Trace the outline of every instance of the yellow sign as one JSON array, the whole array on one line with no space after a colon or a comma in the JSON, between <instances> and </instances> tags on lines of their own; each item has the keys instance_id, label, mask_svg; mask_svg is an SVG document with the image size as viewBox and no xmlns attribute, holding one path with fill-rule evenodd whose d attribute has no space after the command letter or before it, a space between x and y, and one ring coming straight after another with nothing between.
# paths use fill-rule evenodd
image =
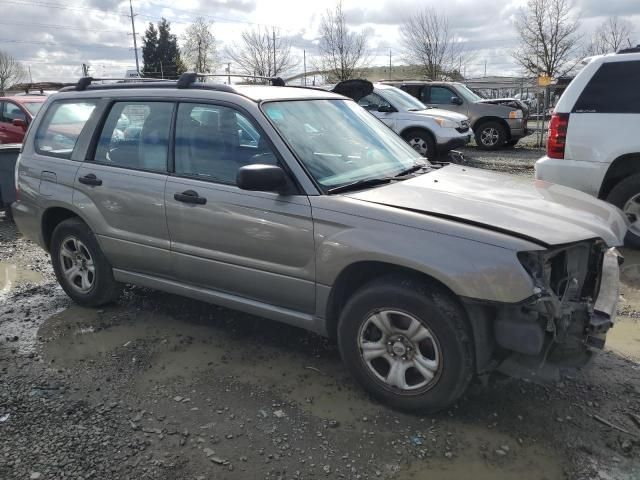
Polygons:
<instances>
[{"instance_id":1,"label":"yellow sign","mask_svg":"<svg viewBox=\"0 0 640 480\"><path fill-rule=\"evenodd\" d=\"M551 77L547 75L540 75L538 78L538 86L543 87L549 86L552 82L552 77Z\"/></svg>"}]
</instances>

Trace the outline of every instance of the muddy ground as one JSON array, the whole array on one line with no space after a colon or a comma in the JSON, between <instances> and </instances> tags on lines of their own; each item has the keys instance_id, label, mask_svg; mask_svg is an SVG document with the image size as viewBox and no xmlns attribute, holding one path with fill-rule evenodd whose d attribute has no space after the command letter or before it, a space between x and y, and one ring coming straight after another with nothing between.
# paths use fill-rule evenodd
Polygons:
<instances>
[{"instance_id":1,"label":"muddy ground","mask_svg":"<svg viewBox=\"0 0 640 480\"><path fill-rule=\"evenodd\" d=\"M619 320L609 336L606 350L586 369L555 384L539 385L496 375L474 384L458 405L436 416L419 416L397 413L368 398L345 373L335 345L320 337L295 328L210 305L141 288L127 287L118 303L95 311L74 306L55 283L48 257L34 245L20 237L12 225L0 217L0 479L143 479L275 479L320 478L424 480L471 479L481 480L604 479L628 480L640 478L640 427L631 417L640 414L640 255L628 251ZM512 172L527 176L525 167Z\"/></svg>"}]
</instances>

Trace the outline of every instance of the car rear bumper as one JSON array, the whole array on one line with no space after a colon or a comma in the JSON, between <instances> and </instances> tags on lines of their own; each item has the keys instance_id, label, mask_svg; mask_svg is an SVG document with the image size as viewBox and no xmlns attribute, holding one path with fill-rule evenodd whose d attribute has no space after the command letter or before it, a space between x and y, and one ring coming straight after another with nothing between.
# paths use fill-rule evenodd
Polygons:
<instances>
[{"instance_id":1,"label":"car rear bumper","mask_svg":"<svg viewBox=\"0 0 640 480\"><path fill-rule=\"evenodd\" d=\"M607 170L608 164L597 162L591 162L578 160L558 159L551 158L544 156L537 161L535 165L535 179L567 186L576 189L597 197L599 196L602 183Z\"/></svg>"}]
</instances>

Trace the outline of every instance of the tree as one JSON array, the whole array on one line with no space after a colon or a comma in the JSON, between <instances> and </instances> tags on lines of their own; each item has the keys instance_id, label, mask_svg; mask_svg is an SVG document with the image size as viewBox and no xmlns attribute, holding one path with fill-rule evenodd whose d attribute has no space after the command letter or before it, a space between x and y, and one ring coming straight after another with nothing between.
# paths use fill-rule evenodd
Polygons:
<instances>
[{"instance_id":1,"label":"tree","mask_svg":"<svg viewBox=\"0 0 640 480\"><path fill-rule=\"evenodd\" d=\"M466 52L464 42L455 38L450 29L448 18L431 7L427 7L420 11L412 14L403 22L401 29L401 41L406 51L406 56L409 63L416 64L420 66L425 76L434 80L440 80L444 77L459 76L460 66L470 60Z\"/></svg>"},{"instance_id":2,"label":"tree","mask_svg":"<svg viewBox=\"0 0 640 480\"><path fill-rule=\"evenodd\" d=\"M0 51L0 95L4 95L5 91L11 86L22 81L26 77L26 73L22 65L12 56L6 52Z\"/></svg>"},{"instance_id":3,"label":"tree","mask_svg":"<svg viewBox=\"0 0 640 480\"><path fill-rule=\"evenodd\" d=\"M604 21L595 32L587 49L587 54L592 55L598 55L615 52L623 48L632 46L633 27L632 23L625 19L621 19L617 16L613 16Z\"/></svg>"},{"instance_id":4,"label":"tree","mask_svg":"<svg viewBox=\"0 0 640 480\"><path fill-rule=\"evenodd\" d=\"M523 68L527 72L536 76L542 74L552 77L556 77L564 75L580 61L579 53L578 31L580 24L573 14L573 8L569 0L528 0L527 6L520 10L520 15L515 22L515 27L520 39L520 47L513 52L513 57Z\"/></svg>"},{"instance_id":5,"label":"tree","mask_svg":"<svg viewBox=\"0 0 640 480\"><path fill-rule=\"evenodd\" d=\"M150 22L143 39L143 63L144 61L143 74L146 76L169 78L178 78L178 76L186 71L186 67L181 58L176 35L170 33L170 24L166 19L162 18L156 30Z\"/></svg>"},{"instance_id":6,"label":"tree","mask_svg":"<svg viewBox=\"0 0 640 480\"><path fill-rule=\"evenodd\" d=\"M369 59L367 35L363 32L359 33L349 31L347 25L345 16L342 7L342 2L339 0L334 10L327 10L321 19L319 48L320 54L320 68L326 72L327 80L332 82L345 80L356 77L360 70L368 65Z\"/></svg>"},{"instance_id":7,"label":"tree","mask_svg":"<svg viewBox=\"0 0 640 480\"><path fill-rule=\"evenodd\" d=\"M281 35L275 30L269 31L267 27L243 31L242 36L242 47L234 49L227 49L227 54L233 62L237 64L242 72L251 75L270 77L278 77L298 64L291 54L291 45L289 40Z\"/></svg>"},{"instance_id":8,"label":"tree","mask_svg":"<svg viewBox=\"0 0 640 480\"><path fill-rule=\"evenodd\" d=\"M206 21L203 17L198 17L187 29L184 37L183 52L184 56L188 63L188 67L193 69L196 72L209 73L215 69L216 57L216 46L214 34L212 32L213 22Z\"/></svg>"},{"instance_id":9,"label":"tree","mask_svg":"<svg viewBox=\"0 0 640 480\"><path fill-rule=\"evenodd\" d=\"M143 65L142 76L155 76L155 73L158 68L158 60L157 56L158 42L158 33L153 23L150 22L145 32L142 42L142 53Z\"/></svg>"}]
</instances>

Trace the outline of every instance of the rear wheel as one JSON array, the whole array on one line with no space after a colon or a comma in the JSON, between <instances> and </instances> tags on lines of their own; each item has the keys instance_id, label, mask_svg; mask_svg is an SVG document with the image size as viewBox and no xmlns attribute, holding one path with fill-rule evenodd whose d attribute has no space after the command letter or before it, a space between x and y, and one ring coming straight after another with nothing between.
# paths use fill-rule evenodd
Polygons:
<instances>
[{"instance_id":1,"label":"rear wheel","mask_svg":"<svg viewBox=\"0 0 640 480\"><path fill-rule=\"evenodd\" d=\"M475 139L478 147L484 150L494 150L503 146L506 140L506 129L502 124L496 121L486 121L479 126L475 132Z\"/></svg>"},{"instance_id":2,"label":"rear wheel","mask_svg":"<svg viewBox=\"0 0 640 480\"><path fill-rule=\"evenodd\" d=\"M94 235L86 224L77 218L71 218L60 223L53 231L50 250L53 267L58 281L67 294L78 304L91 307L99 306L115 300L119 296L120 286L113 278L112 268L102 252Z\"/></svg>"},{"instance_id":3,"label":"rear wheel","mask_svg":"<svg viewBox=\"0 0 640 480\"><path fill-rule=\"evenodd\" d=\"M628 218L631 223L625 240L625 245L636 249L640 249L640 174L635 174L626 178L615 185L607 197L606 200L620 208Z\"/></svg>"},{"instance_id":4,"label":"rear wheel","mask_svg":"<svg viewBox=\"0 0 640 480\"><path fill-rule=\"evenodd\" d=\"M391 276L374 281L357 292L349 301L342 312L338 328L338 345L346 367L354 377L372 396L389 405L404 410L434 412L447 407L457 400L465 391L472 377L474 369L472 342L464 312L456 300L440 287L421 280L408 277Z\"/></svg>"},{"instance_id":5,"label":"rear wheel","mask_svg":"<svg viewBox=\"0 0 640 480\"><path fill-rule=\"evenodd\" d=\"M410 146L422 156L430 160L435 160L437 157L437 150L435 141L430 133L426 131L417 129L413 129L403 133L403 137Z\"/></svg>"}]
</instances>

